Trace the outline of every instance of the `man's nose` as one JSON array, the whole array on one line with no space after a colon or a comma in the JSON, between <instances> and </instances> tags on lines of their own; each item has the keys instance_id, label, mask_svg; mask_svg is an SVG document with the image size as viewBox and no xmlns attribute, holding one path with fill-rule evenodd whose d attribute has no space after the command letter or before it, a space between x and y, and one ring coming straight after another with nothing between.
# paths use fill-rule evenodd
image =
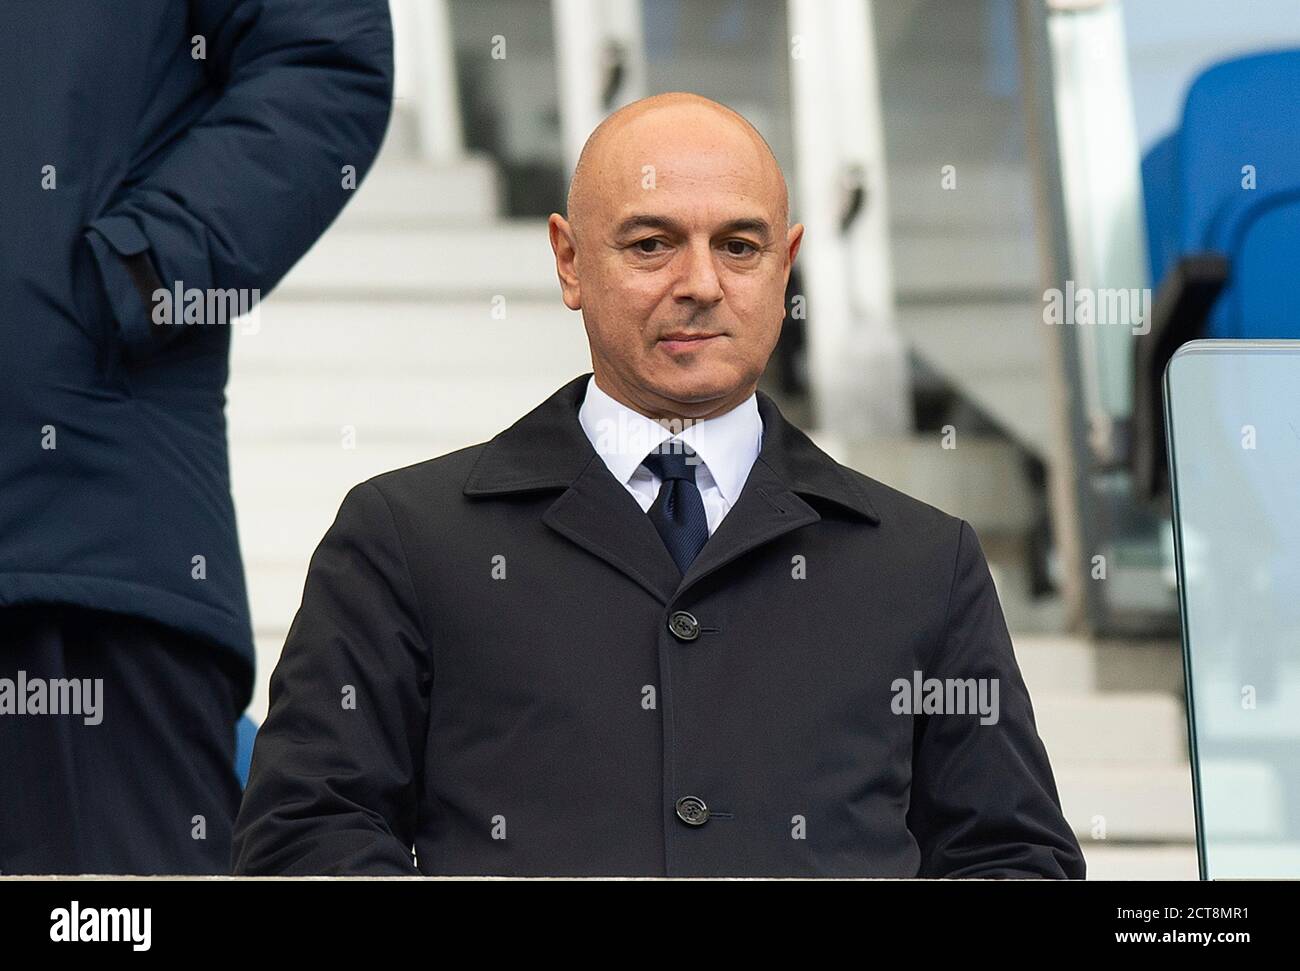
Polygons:
<instances>
[{"instance_id":1,"label":"man's nose","mask_svg":"<svg viewBox=\"0 0 1300 971\"><path fill-rule=\"evenodd\" d=\"M722 299L723 293L718 274L712 245L708 242L693 242L688 244L683 256L683 263L674 296L679 299L689 299L699 303L708 304L716 303Z\"/></svg>"}]
</instances>

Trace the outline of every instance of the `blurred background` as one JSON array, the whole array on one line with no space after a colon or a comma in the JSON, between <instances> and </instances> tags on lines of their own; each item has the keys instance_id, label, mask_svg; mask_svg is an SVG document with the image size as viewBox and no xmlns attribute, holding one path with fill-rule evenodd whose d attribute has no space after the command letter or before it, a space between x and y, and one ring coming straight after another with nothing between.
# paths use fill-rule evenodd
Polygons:
<instances>
[{"instance_id":1,"label":"blurred background","mask_svg":"<svg viewBox=\"0 0 1300 971\"><path fill-rule=\"evenodd\" d=\"M696 91L742 112L769 140L791 184L792 218L808 227L788 296L790 316L762 387L826 450L844 463L967 520L976 528L990 561L1067 815L1087 853L1090 878L1192 878L1197 869L1170 512L1159 414L1150 414L1152 320L1184 338L1230 333L1233 321L1211 312L1215 266L1183 259L1202 250L1183 183L1196 145L1217 135L1189 121L1197 79L1218 78L1246 115L1262 100L1212 66L1300 45L1300 10L1294 0L433 0L392 0L399 72L393 118L380 158L339 220L260 308L257 333L235 331L228 402L234 489L257 638L259 686L249 715L264 718L268 681L300 598L308 561L348 488L372 475L489 439L590 365L580 315L562 306L544 220L563 209L568 176L591 129L619 105L664 90ZM1124 321L1047 323L1052 292L1123 290L1135 299ZM1295 95L1276 124L1295 126ZM1243 177L1232 160L1230 189Z\"/></svg>"}]
</instances>

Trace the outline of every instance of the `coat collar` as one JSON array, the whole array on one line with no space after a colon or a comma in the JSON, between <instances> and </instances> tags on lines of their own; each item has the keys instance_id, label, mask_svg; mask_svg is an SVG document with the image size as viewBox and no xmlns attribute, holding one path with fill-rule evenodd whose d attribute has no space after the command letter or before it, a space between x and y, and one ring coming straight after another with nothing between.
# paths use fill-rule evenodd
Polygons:
<instances>
[{"instance_id":1,"label":"coat collar","mask_svg":"<svg viewBox=\"0 0 1300 971\"><path fill-rule=\"evenodd\" d=\"M468 498L488 497L557 489L565 490L543 514L544 523L613 565L667 603L709 574L756 546L823 517L807 500L830 503L838 510L875 526L881 519L862 486L781 414L772 398L760 390L756 396L764 430L762 447L738 499L683 577L677 570L656 531L633 498L600 459L577 419L578 412L591 372L575 378L487 443L467 478L463 491Z\"/></svg>"}]
</instances>

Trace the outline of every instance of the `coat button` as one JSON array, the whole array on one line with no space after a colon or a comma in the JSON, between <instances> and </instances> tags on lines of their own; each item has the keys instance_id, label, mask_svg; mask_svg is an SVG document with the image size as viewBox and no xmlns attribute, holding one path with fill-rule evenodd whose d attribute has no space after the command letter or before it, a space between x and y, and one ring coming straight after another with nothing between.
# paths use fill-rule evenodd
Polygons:
<instances>
[{"instance_id":1,"label":"coat button","mask_svg":"<svg viewBox=\"0 0 1300 971\"><path fill-rule=\"evenodd\" d=\"M700 631L700 626L697 620L691 613L684 611L675 611L669 618L668 627L673 636L680 641L687 642L697 639Z\"/></svg>"},{"instance_id":2,"label":"coat button","mask_svg":"<svg viewBox=\"0 0 1300 971\"><path fill-rule=\"evenodd\" d=\"M692 826L702 826L709 820L709 811L704 801L694 796L685 796L678 799L676 803L676 815L685 823Z\"/></svg>"}]
</instances>

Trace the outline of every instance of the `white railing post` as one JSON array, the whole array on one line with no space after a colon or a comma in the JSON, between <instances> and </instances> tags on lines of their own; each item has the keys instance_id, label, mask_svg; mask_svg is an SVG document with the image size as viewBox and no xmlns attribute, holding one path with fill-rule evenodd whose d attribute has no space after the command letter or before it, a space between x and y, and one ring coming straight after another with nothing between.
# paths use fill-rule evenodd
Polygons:
<instances>
[{"instance_id":1,"label":"white railing post","mask_svg":"<svg viewBox=\"0 0 1300 971\"><path fill-rule=\"evenodd\" d=\"M586 140L597 125L613 110L645 95L645 59L639 1L635 0L551 0L556 49L558 97L566 171L571 174ZM605 97L614 59L621 67L621 81L607 104Z\"/></svg>"},{"instance_id":2,"label":"white railing post","mask_svg":"<svg viewBox=\"0 0 1300 971\"><path fill-rule=\"evenodd\" d=\"M1148 284L1141 179L1141 152L1138 144L1121 9L1118 0L1049 0L1047 18L1055 85L1054 97L1061 165L1061 179L1076 292L1103 289L1141 290ZM1079 351L1090 443L1097 455L1111 457L1120 446L1112 439L1114 418L1132 413L1132 330L1127 326L1099 327L1072 327Z\"/></svg>"},{"instance_id":3,"label":"white railing post","mask_svg":"<svg viewBox=\"0 0 1300 971\"><path fill-rule=\"evenodd\" d=\"M427 159L441 163L453 161L461 157L465 148L459 106L454 39L448 0L417 0L416 7L417 36L425 39L431 56L425 59L418 99L421 154Z\"/></svg>"},{"instance_id":4,"label":"white railing post","mask_svg":"<svg viewBox=\"0 0 1300 971\"><path fill-rule=\"evenodd\" d=\"M850 441L905 434L912 429L907 357L895 327L882 117L870 0L789 0L792 99L797 169L792 213L807 229L799 258L807 291L809 375L817 423L822 430ZM847 213L857 212L845 227Z\"/></svg>"},{"instance_id":5,"label":"white railing post","mask_svg":"<svg viewBox=\"0 0 1300 971\"><path fill-rule=\"evenodd\" d=\"M449 0L390 0L394 37L395 77L395 109L413 119L417 151L422 159L438 164L447 164L462 158L464 151L464 138L459 106L454 40Z\"/></svg>"}]
</instances>

